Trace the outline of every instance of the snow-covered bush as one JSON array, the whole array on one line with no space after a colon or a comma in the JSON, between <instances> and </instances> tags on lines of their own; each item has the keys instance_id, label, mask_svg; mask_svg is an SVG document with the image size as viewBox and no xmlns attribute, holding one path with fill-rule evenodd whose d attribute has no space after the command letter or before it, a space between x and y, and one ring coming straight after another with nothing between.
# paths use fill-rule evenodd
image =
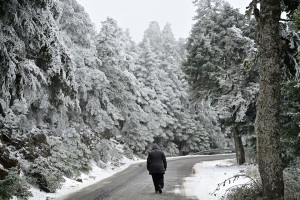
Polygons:
<instances>
[{"instance_id":1,"label":"snow-covered bush","mask_svg":"<svg viewBox=\"0 0 300 200\"><path fill-rule=\"evenodd\" d=\"M26 176L28 182L38 187L42 190L46 192L50 192L52 193L56 191L60 186L60 183L64 181L63 177L63 173L57 168L53 167L45 158L39 158L32 164L25 169L24 168L24 172Z\"/></svg>"},{"instance_id":2,"label":"snow-covered bush","mask_svg":"<svg viewBox=\"0 0 300 200\"><path fill-rule=\"evenodd\" d=\"M237 187L230 189L230 190L226 196L223 200L237 200L235 199L242 200L262 200L262 194L260 190L258 190L255 184L256 183L250 183L243 185L244 186Z\"/></svg>"},{"instance_id":3,"label":"snow-covered bush","mask_svg":"<svg viewBox=\"0 0 300 200\"><path fill-rule=\"evenodd\" d=\"M14 196L21 200L24 200L33 195L28 191L29 187L27 183L17 174L15 172L11 172L4 180L0 180L0 199L3 200L9 200L13 198L13 196Z\"/></svg>"},{"instance_id":4,"label":"snow-covered bush","mask_svg":"<svg viewBox=\"0 0 300 200\"><path fill-rule=\"evenodd\" d=\"M103 163L110 163L118 167L123 156L123 149L118 148L118 144L116 141L112 140L100 140L99 143L97 143L93 145L92 156L93 158L100 167L105 167L105 164Z\"/></svg>"},{"instance_id":5,"label":"snow-covered bush","mask_svg":"<svg viewBox=\"0 0 300 200\"><path fill-rule=\"evenodd\" d=\"M166 153L165 152L166 156L174 156L179 155L179 150L177 145L171 142L167 142L166 142L164 147L163 145L163 148Z\"/></svg>"},{"instance_id":6,"label":"snow-covered bush","mask_svg":"<svg viewBox=\"0 0 300 200\"><path fill-rule=\"evenodd\" d=\"M228 189L222 199L223 200L237 200L235 199L242 200L262 200L262 188L261 184L260 177L257 167L253 167L246 171L244 176L250 180L244 184L238 185L235 186ZM241 177L237 176L230 179L228 180L233 181L234 181Z\"/></svg>"},{"instance_id":7,"label":"snow-covered bush","mask_svg":"<svg viewBox=\"0 0 300 200\"><path fill-rule=\"evenodd\" d=\"M298 157L293 164L284 170L284 174L285 192L285 199L287 200L300 199L300 160Z\"/></svg>"},{"instance_id":8,"label":"snow-covered bush","mask_svg":"<svg viewBox=\"0 0 300 200\"><path fill-rule=\"evenodd\" d=\"M57 137L51 136L48 138L48 142L51 148L51 155L48 159L52 166L60 170L65 176L70 177L74 177L79 176L81 172L86 172L90 170L91 157L91 153L89 148L85 144L81 142L80 134L74 129L70 129L63 132L63 137Z\"/></svg>"}]
</instances>

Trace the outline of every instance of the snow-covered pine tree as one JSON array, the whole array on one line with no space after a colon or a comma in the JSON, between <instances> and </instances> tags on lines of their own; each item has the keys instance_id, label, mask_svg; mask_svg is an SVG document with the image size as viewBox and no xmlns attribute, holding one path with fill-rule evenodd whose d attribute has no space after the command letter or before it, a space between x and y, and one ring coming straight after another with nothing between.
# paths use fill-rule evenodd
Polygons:
<instances>
[{"instance_id":1,"label":"snow-covered pine tree","mask_svg":"<svg viewBox=\"0 0 300 200\"><path fill-rule=\"evenodd\" d=\"M128 144L131 148L137 152L143 152L149 142L153 141L153 137L146 128L144 124L147 118L147 114L143 111L138 103L142 91L141 87L143 86L135 77L131 71L136 68L135 64L136 48L127 33L126 33L118 26L116 21L110 18L103 22L101 30L97 37L97 41L96 46L98 54L98 58L102 61L101 69L106 75L110 84L104 90L107 94L107 98L106 104L110 101L107 107L108 115L112 117L114 125L118 127L118 133L113 134L119 140Z\"/></svg>"},{"instance_id":2,"label":"snow-covered pine tree","mask_svg":"<svg viewBox=\"0 0 300 200\"><path fill-rule=\"evenodd\" d=\"M6 15L1 15L1 74L0 79L2 87L0 96L5 112L10 112L17 116L22 115L26 116L29 124L28 131L33 124L41 126L46 123L54 124L60 122L68 123L65 119L67 107L77 110L79 105L76 99L76 86L74 78L74 68L67 50L64 45L59 39L58 29L55 25L55 17L50 10L57 8L52 1L34 1L32 8L30 2L7 2L1 4L1 9L5 10ZM29 113L34 110L34 115ZM47 114L51 111L52 115Z\"/></svg>"},{"instance_id":3,"label":"snow-covered pine tree","mask_svg":"<svg viewBox=\"0 0 300 200\"><path fill-rule=\"evenodd\" d=\"M72 145L73 139L78 140L78 134L72 130L69 116L76 116L80 113L79 102L77 98L77 85L75 79L75 66L60 33L57 21L59 17L60 8L56 1L17 1L1 2L1 8L0 23L1 71L0 79L2 87L0 94L0 100L6 114L5 118L1 118L1 149L16 151L9 157L16 159L17 167L22 169L29 182L36 184L45 191L54 192L59 186L63 175L71 176L81 170L89 169L90 154L84 145L78 144L76 151L70 153L69 149ZM56 150L62 148L50 148L53 137L60 142L68 137L69 141L64 144L68 150L55 155ZM69 158L68 160L64 159L65 163L58 164L54 161L56 156ZM87 153L84 159L77 159L83 152ZM6 138L6 142L2 143L4 137Z\"/></svg>"},{"instance_id":4,"label":"snow-covered pine tree","mask_svg":"<svg viewBox=\"0 0 300 200\"><path fill-rule=\"evenodd\" d=\"M281 145L283 153L283 162L285 167L292 163L298 157L300 151L299 146L300 139L299 136L300 111L299 102L299 82L300 68L298 56L299 55L300 39L300 35L294 22L290 22L286 23L281 23L281 38L285 40L285 44L283 47L284 58L283 67L283 72L284 72L282 85L281 96L281 124L280 134L281 136ZM299 6L294 15L295 21L299 20L300 7Z\"/></svg>"},{"instance_id":5,"label":"snow-covered pine tree","mask_svg":"<svg viewBox=\"0 0 300 200\"><path fill-rule=\"evenodd\" d=\"M195 118L190 111L187 89L187 84L183 77L183 73L180 67L182 60L182 55L179 54L182 48L179 43L175 39L169 24L167 24L161 32L157 22L152 22L149 27L145 32L144 39L140 45L141 51L140 67L136 70L136 74L139 80L144 83L148 90L148 91L155 95L153 100L149 101L153 104L145 107L146 109L151 108L155 111L156 116L151 117L154 121L149 124L154 127L155 141L161 144L161 146L168 147L169 151L177 145L180 152L184 154L193 151L199 151L208 147L208 138L206 133L194 119Z\"/></svg>"},{"instance_id":6,"label":"snow-covered pine tree","mask_svg":"<svg viewBox=\"0 0 300 200\"><path fill-rule=\"evenodd\" d=\"M224 52L225 58L226 72L219 78L221 87L230 88L228 91L220 95L218 102L216 106L222 114L219 116L222 124L230 128L233 134L237 156L238 163L241 164L245 162L245 156L241 136L244 135L252 136L256 110L255 111L255 106L258 93L258 78L257 69L250 68L246 70L244 67L244 59L251 59L255 53L254 43L250 38L243 36L242 31L235 27L227 29L227 35L225 38L225 47Z\"/></svg>"},{"instance_id":7,"label":"snow-covered pine tree","mask_svg":"<svg viewBox=\"0 0 300 200\"><path fill-rule=\"evenodd\" d=\"M184 63L183 70L187 75L187 79L192 87L192 91L195 99L210 99L213 106L218 108L220 122L227 127L233 127L232 132L242 129L241 127L237 128L240 123L244 124L246 119L251 120L246 123L253 128L253 118L247 118L246 113L250 111L255 113L252 105L254 104L257 91L257 75L253 69L245 70L243 67L243 63L246 58L250 59L255 50L253 41L243 35L241 31L246 22L237 9L233 9L227 2L216 0L208 1L195 1L195 5L198 6L196 20L197 20L188 39L187 46L187 59ZM242 144L237 144L241 149L242 153ZM244 157L237 160L244 160ZM239 136L237 139L240 141Z\"/></svg>"}]
</instances>

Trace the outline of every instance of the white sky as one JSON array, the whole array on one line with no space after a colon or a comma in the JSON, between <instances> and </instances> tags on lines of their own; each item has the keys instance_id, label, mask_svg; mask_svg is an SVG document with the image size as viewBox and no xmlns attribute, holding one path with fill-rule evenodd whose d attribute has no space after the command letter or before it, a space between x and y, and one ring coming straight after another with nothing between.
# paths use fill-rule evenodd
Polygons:
<instances>
[{"instance_id":1,"label":"white sky","mask_svg":"<svg viewBox=\"0 0 300 200\"><path fill-rule=\"evenodd\" d=\"M141 41L145 30L147 29L151 21L157 21L162 29L166 23L170 23L173 32L176 38L182 37L185 38L189 35L193 22L192 18L195 16L195 8L191 0L77 0L80 4L84 6L86 12L89 14L92 21L95 25L97 30L100 30L101 22L106 20L107 17L111 17L117 21L119 27L126 29L128 28L131 36L134 41L137 42ZM234 8L240 8L241 13L245 11L245 7L249 4L250 0L227 0Z\"/></svg>"}]
</instances>

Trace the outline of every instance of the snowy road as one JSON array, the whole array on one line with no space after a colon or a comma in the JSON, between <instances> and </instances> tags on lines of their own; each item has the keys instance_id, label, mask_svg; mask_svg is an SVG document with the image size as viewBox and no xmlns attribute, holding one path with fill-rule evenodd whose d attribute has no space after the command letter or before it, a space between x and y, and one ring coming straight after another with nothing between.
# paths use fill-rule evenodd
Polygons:
<instances>
[{"instance_id":1,"label":"snowy road","mask_svg":"<svg viewBox=\"0 0 300 200\"><path fill-rule=\"evenodd\" d=\"M192 197L185 197L182 187L183 183L183 178L190 176L192 172L192 168L197 162L226 159L234 158L233 154L229 155L200 156L186 157L182 157L179 159L174 159L168 160L168 168L165 177L165 187L162 194L156 194L155 195L151 177L147 172L145 163L132 165L127 169L99 182L78 191L65 197L60 198L59 200L130 200L147 200L164 199L173 200L196 199Z\"/></svg>"}]
</instances>

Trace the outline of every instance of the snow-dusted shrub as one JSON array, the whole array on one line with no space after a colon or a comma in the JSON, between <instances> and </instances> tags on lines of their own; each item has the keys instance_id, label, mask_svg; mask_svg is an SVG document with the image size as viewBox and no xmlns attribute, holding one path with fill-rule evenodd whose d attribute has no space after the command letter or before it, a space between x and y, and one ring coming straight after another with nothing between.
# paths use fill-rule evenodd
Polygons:
<instances>
[{"instance_id":1,"label":"snow-dusted shrub","mask_svg":"<svg viewBox=\"0 0 300 200\"><path fill-rule=\"evenodd\" d=\"M175 144L171 142L168 142L170 143L166 143L168 144L167 147L164 148L164 152L165 151L167 156L174 156L179 155L179 153L178 146Z\"/></svg>"},{"instance_id":2,"label":"snow-dusted shrub","mask_svg":"<svg viewBox=\"0 0 300 200\"><path fill-rule=\"evenodd\" d=\"M285 192L285 199L288 200L300 199L300 159L298 158L295 162L295 164L294 165L289 167L284 170L284 174Z\"/></svg>"},{"instance_id":3,"label":"snow-dusted shrub","mask_svg":"<svg viewBox=\"0 0 300 200\"><path fill-rule=\"evenodd\" d=\"M56 191L56 189L58 189L60 185L60 183L64 181L63 177L63 173L56 168L50 165L48 161L44 158L40 158L36 160L34 164L30 165L26 170L25 168L25 174L28 182L34 185L36 185L42 190L46 192L50 192L52 193Z\"/></svg>"},{"instance_id":4,"label":"snow-dusted shrub","mask_svg":"<svg viewBox=\"0 0 300 200\"><path fill-rule=\"evenodd\" d=\"M223 182L223 184L230 184L230 181L234 181L233 182L239 178L244 176L250 180L244 184L234 186L228 189L222 198L222 200L262 200L262 190L260 178L258 171L259 170L255 167L256 168L251 168L245 172L245 175L237 175L228 179Z\"/></svg>"},{"instance_id":5,"label":"snow-dusted shrub","mask_svg":"<svg viewBox=\"0 0 300 200\"><path fill-rule=\"evenodd\" d=\"M118 149L116 145L118 144L115 141L111 140L100 140L99 143L98 143L93 146L92 155L93 159L97 162L98 166L103 167L105 167L106 166L102 164L105 163L112 163L113 165L118 166L120 163L121 158L122 160L123 154L123 149Z\"/></svg>"},{"instance_id":6,"label":"snow-dusted shrub","mask_svg":"<svg viewBox=\"0 0 300 200\"><path fill-rule=\"evenodd\" d=\"M133 150L128 147L129 146L124 146L123 148L124 152L123 150L123 155L130 159L133 159L134 158L133 154L134 156Z\"/></svg>"},{"instance_id":7,"label":"snow-dusted shrub","mask_svg":"<svg viewBox=\"0 0 300 200\"><path fill-rule=\"evenodd\" d=\"M70 129L63 132L63 137L55 137L51 136L48 140L51 147L51 156L47 159L50 161L51 165L57 168L67 176L70 177L81 175L80 174L81 171L86 171L90 170L91 153L87 146L81 142L80 136L75 129Z\"/></svg>"},{"instance_id":8,"label":"snow-dusted shrub","mask_svg":"<svg viewBox=\"0 0 300 200\"><path fill-rule=\"evenodd\" d=\"M26 199L30 196L32 196L32 194L27 190L29 189L25 181L16 174L14 173L10 173L6 178L5 180L0 180L0 199L3 200L9 200L13 198L13 196L15 196L20 200Z\"/></svg>"},{"instance_id":9,"label":"snow-dusted shrub","mask_svg":"<svg viewBox=\"0 0 300 200\"><path fill-rule=\"evenodd\" d=\"M261 193L261 191L257 189L253 183L247 183L249 184L245 184L239 187L231 188L228 194L222 199L231 200L237 200L235 199L242 200L262 200Z\"/></svg>"}]
</instances>

